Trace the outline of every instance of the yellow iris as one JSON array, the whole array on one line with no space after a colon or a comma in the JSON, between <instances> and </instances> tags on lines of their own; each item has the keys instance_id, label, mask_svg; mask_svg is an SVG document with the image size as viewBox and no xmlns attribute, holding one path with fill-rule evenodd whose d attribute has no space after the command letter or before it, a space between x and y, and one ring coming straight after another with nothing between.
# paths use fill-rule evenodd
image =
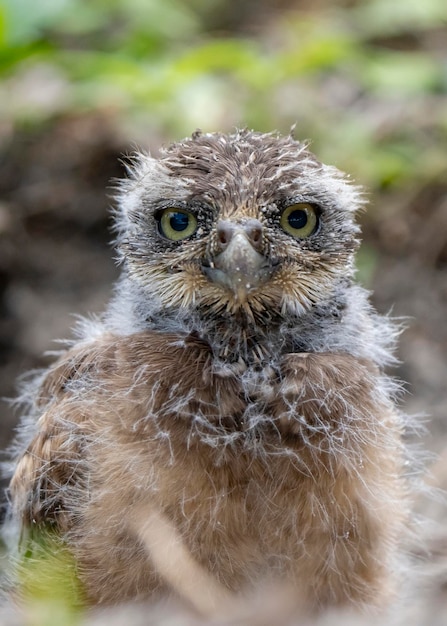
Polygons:
<instances>
[{"instance_id":1,"label":"yellow iris","mask_svg":"<svg viewBox=\"0 0 447 626\"><path fill-rule=\"evenodd\" d=\"M308 203L297 203L287 207L283 212L281 216L280 224L284 231L296 238L304 238L308 237L314 233L318 226L318 217L314 207Z\"/></svg>"},{"instance_id":2,"label":"yellow iris","mask_svg":"<svg viewBox=\"0 0 447 626\"><path fill-rule=\"evenodd\" d=\"M194 215L191 213L182 209L172 208L168 208L163 211L159 219L159 229L161 234L168 239L175 241L180 241L193 235L197 228L197 221Z\"/></svg>"}]
</instances>

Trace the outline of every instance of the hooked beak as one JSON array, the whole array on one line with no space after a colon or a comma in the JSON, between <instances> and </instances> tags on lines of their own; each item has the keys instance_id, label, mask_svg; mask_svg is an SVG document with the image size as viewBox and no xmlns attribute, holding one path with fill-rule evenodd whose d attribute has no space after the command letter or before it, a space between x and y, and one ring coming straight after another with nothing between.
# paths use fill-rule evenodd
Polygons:
<instances>
[{"instance_id":1,"label":"hooked beak","mask_svg":"<svg viewBox=\"0 0 447 626\"><path fill-rule=\"evenodd\" d=\"M224 221L220 222L217 227L219 252L203 270L210 281L218 284L233 292L237 300L241 302L245 301L248 293L261 285L271 276L273 269L272 265L266 257L258 251L262 248L262 226L258 220L251 219L241 224Z\"/></svg>"}]
</instances>

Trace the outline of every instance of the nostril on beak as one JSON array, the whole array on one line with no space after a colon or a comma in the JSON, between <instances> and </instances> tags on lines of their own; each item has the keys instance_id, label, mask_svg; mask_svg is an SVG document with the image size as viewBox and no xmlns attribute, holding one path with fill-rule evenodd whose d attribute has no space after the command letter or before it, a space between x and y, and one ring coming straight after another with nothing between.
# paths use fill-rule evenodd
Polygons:
<instances>
[{"instance_id":1,"label":"nostril on beak","mask_svg":"<svg viewBox=\"0 0 447 626\"><path fill-rule=\"evenodd\" d=\"M227 247L231 240L234 233L235 227L231 222L222 220L217 225L217 238L220 245L223 249Z\"/></svg>"},{"instance_id":2,"label":"nostril on beak","mask_svg":"<svg viewBox=\"0 0 447 626\"><path fill-rule=\"evenodd\" d=\"M260 221L255 219L249 219L244 225L244 229L248 237L252 244L257 245L261 244L262 240L263 233L263 229L262 225Z\"/></svg>"},{"instance_id":3,"label":"nostril on beak","mask_svg":"<svg viewBox=\"0 0 447 626\"><path fill-rule=\"evenodd\" d=\"M243 234L257 251L261 247L263 236L263 228L261 222L256 219L250 219L243 222L233 222L229 220L223 220L219 221L216 228L217 240L219 246L222 251L226 249L234 237L236 232Z\"/></svg>"}]
</instances>

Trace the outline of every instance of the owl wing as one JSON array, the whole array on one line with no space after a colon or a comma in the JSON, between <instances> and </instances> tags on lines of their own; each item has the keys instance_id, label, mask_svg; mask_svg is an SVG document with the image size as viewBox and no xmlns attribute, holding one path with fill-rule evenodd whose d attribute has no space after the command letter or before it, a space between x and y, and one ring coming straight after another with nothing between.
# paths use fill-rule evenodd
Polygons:
<instances>
[{"instance_id":1,"label":"owl wing","mask_svg":"<svg viewBox=\"0 0 447 626\"><path fill-rule=\"evenodd\" d=\"M10 485L10 490L13 512L20 521L23 528L31 528L45 524L63 531L69 527L70 507L65 496L70 488L80 488L85 480L85 474L83 451L89 432L88 415L79 411L72 399L70 385L88 371L101 348L101 344L87 347L75 348L65 353L50 369L43 380L34 400L35 411L40 414L35 427L35 434L18 461Z\"/></svg>"},{"instance_id":2,"label":"owl wing","mask_svg":"<svg viewBox=\"0 0 447 626\"><path fill-rule=\"evenodd\" d=\"M130 337L105 336L87 345L69 350L46 374L35 401L36 408L41 411L36 433L19 460L10 485L13 508L23 530L22 541L26 552L35 538L39 544L48 537L48 530L56 532L56 542L52 544L51 551L64 549L57 539L74 527L79 516L79 503L88 501L92 470L90 466L93 444L101 435L103 411L108 410L111 416L119 415L125 420L135 418L133 401L129 400L129 413L117 410L120 401L116 397L114 406L113 390L121 399L126 393L130 398L134 390L137 407L142 407L137 382L143 371L151 381L151 373L172 370L165 378L167 387L172 384L174 372L178 373L183 367L192 371L207 362L207 351L201 341L194 338L184 341L175 336L143 333ZM137 538L150 556L152 565L168 585L204 615L211 614L219 607L231 606L229 594L192 556L172 522L150 502L137 502L127 512L127 530Z\"/></svg>"},{"instance_id":3,"label":"owl wing","mask_svg":"<svg viewBox=\"0 0 447 626\"><path fill-rule=\"evenodd\" d=\"M10 485L13 512L25 528L48 523L64 533L73 522L73 504L85 501L89 490L89 443L101 438L104 426L104 412L108 412L111 420L117 414L131 425L141 418L140 412L145 410L145 398L137 394L146 393L165 370L165 389L160 390L159 406L167 401L172 380L177 376L190 380L208 359L208 350L201 341L193 337L185 340L173 334L146 332L124 337L106 333L95 340L69 349L49 370L34 397L34 412L39 415L35 428L35 434L18 461ZM148 383L140 393L138 383L142 376ZM182 370L188 371L190 376L183 375Z\"/></svg>"}]
</instances>

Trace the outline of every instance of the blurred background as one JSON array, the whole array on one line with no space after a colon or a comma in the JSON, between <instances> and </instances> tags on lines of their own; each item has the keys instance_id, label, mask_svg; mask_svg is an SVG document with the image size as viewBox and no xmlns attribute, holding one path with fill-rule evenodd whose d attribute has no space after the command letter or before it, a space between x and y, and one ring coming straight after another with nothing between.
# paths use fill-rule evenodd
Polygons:
<instances>
[{"instance_id":1,"label":"blurred background","mask_svg":"<svg viewBox=\"0 0 447 626\"><path fill-rule=\"evenodd\" d=\"M17 375L52 361L44 352L59 349L55 339L69 337L75 314L99 313L110 295L117 272L110 243L110 180L125 173L119 158L137 146L156 152L159 146L190 134L196 129L230 131L237 126L286 133L296 123L295 137L312 140L312 150L324 161L345 170L369 190L370 208L361 218L364 241L358 262L359 280L373 291L373 302L380 311L406 317L396 372L406 383L405 409L424 415L428 431L422 445L442 456L435 464L435 482L447 482L447 461L442 460L447 444L447 10L446 0L276 0L38 0L0 0L0 397L14 397ZM0 407L0 448L8 445L17 417L7 402Z\"/></svg>"}]
</instances>

